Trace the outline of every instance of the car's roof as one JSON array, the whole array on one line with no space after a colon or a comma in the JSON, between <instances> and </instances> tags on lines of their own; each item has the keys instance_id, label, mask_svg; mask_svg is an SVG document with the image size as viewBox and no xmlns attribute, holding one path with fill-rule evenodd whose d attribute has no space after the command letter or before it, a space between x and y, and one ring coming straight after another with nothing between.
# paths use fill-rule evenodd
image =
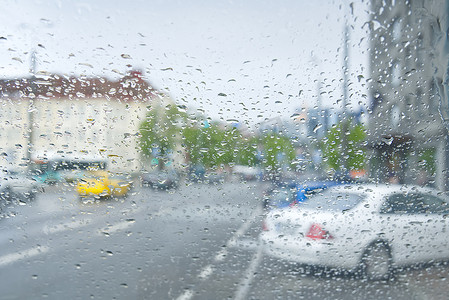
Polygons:
<instances>
[{"instance_id":1,"label":"car's roof","mask_svg":"<svg viewBox=\"0 0 449 300\"><path fill-rule=\"evenodd\" d=\"M344 183L344 182L332 180L319 180L299 181L291 179L290 180L286 180L277 182L273 185L281 187L298 188L305 188L303 187L314 188L329 187L336 184L340 184Z\"/></svg>"},{"instance_id":2,"label":"car's roof","mask_svg":"<svg viewBox=\"0 0 449 300\"><path fill-rule=\"evenodd\" d=\"M365 184L359 184L345 184L334 186L329 188L329 190L337 192L343 192L341 191L360 193L367 194L380 195L389 194L395 192L414 192L412 191L429 193L432 192L437 192L437 190L431 188L423 187L417 185L399 184L375 184L371 183Z\"/></svg>"}]
</instances>

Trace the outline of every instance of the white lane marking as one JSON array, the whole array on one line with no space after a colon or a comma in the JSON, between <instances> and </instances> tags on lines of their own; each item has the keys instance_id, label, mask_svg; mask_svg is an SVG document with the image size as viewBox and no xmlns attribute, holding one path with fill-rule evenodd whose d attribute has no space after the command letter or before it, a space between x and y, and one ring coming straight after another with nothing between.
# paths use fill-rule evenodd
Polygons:
<instances>
[{"instance_id":1,"label":"white lane marking","mask_svg":"<svg viewBox=\"0 0 449 300\"><path fill-rule=\"evenodd\" d=\"M5 255L0 257L0 266L4 266L15 262L24 259L28 258L45 253L49 251L49 248L45 246L37 246L26 250L15 253Z\"/></svg>"},{"instance_id":2,"label":"white lane marking","mask_svg":"<svg viewBox=\"0 0 449 300\"><path fill-rule=\"evenodd\" d=\"M149 214L149 215L151 218L169 214L169 213L174 211L174 209L172 208L162 208L152 214Z\"/></svg>"},{"instance_id":3,"label":"white lane marking","mask_svg":"<svg viewBox=\"0 0 449 300\"><path fill-rule=\"evenodd\" d=\"M263 249L260 245L257 252L254 255L247 270L246 269L245 275L238 288L235 295L235 300L241 300L246 299L250 288L250 286L254 278L255 273L260 264L263 254L262 249Z\"/></svg>"},{"instance_id":4,"label":"white lane marking","mask_svg":"<svg viewBox=\"0 0 449 300\"><path fill-rule=\"evenodd\" d=\"M227 243L226 246L228 247L232 247L236 245L237 241L240 236L244 235L251 225L256 217L262 213L262 209L259 205L247 221L238 229Z\"/></svg>"},{"instance_id":5,"label":"white lane marking","mask_svg":"<svg viewBox=\"0 0 449 300\"><path fill-rule=\"evenodd\" d=\"M262 214L262 209L259 205L246 221L232 236L227 242L226 245L227 248L232 247L237 244L237 241L240 236L244 235L258 215ZM198 276L201 280L205 280L213 273L214 269L213 265L210 264L203 268ZM217 263L223 261L226 257L228 253L227 249L222 249L215 255L214 260ZM194 295L193 291L189 290L185 290L183 294L181 294L176 300L187 300L191 299ZM247 284L245 283L248 276L246 276L241 284L249 286L244 290L242 291L247 294L250 284L253 278L250 279ZM257 265L254 267L249 267L246 273L247 274L249 269L257 269L259 263L261 258L257 258L256 262L254 262L254 257L251 264L255 263ZM256 254L262 255L261 251L262 247L258 247L258 251ZM159 215L165 210L161 210L155 214L155 217ZM243 293L239 292L242 288L239 288L238 293Z\"/></svg>"},{"instance_id":6,"label":"white lane marking","mask_svg":"<svg viewBox=\"0 0 449 300\"><path fill-rule=\"evenodd\" d=\"M191 299L194 295L193 291L189 290L185 290L183 294L181 294L178 298L177 296L176 300L187 300Z\"/></svg>"},{"instance_id":7,"label":"white lane marking","mask_svg":"<svg viewBox=\"0 0 449 300\"><path fill-rule=\"evenodd\" d=\"M251 250L255 251L257 250L259 246L257 241L252 240L248 239L242 239L236 241L231 245L229 246L231 247L238 248L246 250Z\"/></svg>"},{"instance_id":8,"label":"white lane marking","mask_svg":"<svg viewBox=\"0 0 449 300\"><path fill-rule=\"evenodd\" d=\"M48 226L50 225L45 225L43 228L43 232L46 234L51 234L61 232L78 228L83 227L88 225L93 221L89 219L80 221L77 222L73 221L65 223L54 225Z\"/></svg>"},{"instance_id":9,"label":"white lane marking","mask_svg":"<svg viewBox=\"0 0 449 300\"><path fill-rule=\"evenodd\" d=\"M108 235L117 231L126 229L134 225L134 222L132 221L123 221L114 225L109 226L103 229L100 229L97 234L100 235Z\"/></svg>"},{"instance_id":10,"label":"white lane marking","mask_svg":"<svg viewBox=\"0 0 449 300\"><path fill-rule=\"evenodd\" d=\"M135 214L140 212L143 211L144 207L140 206L136 206L138 207L134 207L127 209L123 210L123 213L126 214L131 214L129 213Z\"/></svg>"},{"instance_id":11,"label":"white lane marking","mask_svg":"<svg viewBox=\"0 0 449 300\"><path fill-rule=\"evenodd\" d=\"M213 273L214 269L212 265L210 264L203 268L203 269L199 275L197 276L202 280L204 280L208 278Z\"/></svg>"},{"instance_id":12,"label":"white lane marking","mask_svg":"<svg viewBox=\"0 0 449 300\"><path fill-rule=\"evenodd\" d=\"M215 262L219 262L223 261L226 257L228 253L229 252L225 249L223 249L219 251L214 258Z\"/></svg>"}]
</instances>

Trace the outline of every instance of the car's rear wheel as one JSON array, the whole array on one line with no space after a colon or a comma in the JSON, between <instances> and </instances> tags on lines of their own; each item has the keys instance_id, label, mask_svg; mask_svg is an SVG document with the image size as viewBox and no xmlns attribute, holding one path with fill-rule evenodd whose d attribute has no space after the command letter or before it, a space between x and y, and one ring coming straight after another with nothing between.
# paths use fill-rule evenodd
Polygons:
<instances>
[{"instance_id":1,"label":"car's rear wheel","mask_svg":"<svg viewBox=\"0 0 449 300\"><path fill-rule=\"evenodd\" d=\"M362 276L368 280L376 281L381 280L389 280L392 276L392 259L390 250L387 244L383 242L375 242L368 247L363 254L361 264L362 272Z\"/></svg>"}]
</instances>

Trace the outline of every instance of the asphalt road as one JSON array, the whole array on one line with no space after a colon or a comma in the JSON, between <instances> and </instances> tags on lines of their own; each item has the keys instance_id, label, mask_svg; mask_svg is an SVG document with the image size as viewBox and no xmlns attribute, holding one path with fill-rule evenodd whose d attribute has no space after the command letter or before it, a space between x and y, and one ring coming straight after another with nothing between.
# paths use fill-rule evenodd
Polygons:
<instances>
[{"instance_id":1,"label":"asphalt road","mask_svg":"<svg viewBox=\"0 0 449 300\"><path fill-rule=\"evenodd\" d=\"M193 184L168 192L137 187L127 198L89 203L79 202L71 186L50 187L33 202L7 208L4 212L6 216L0 220L0 299L176 299L180 300L197 299L423 299L448 299L449 289L447 281L449 266L437 264L401 271L394 282L366 282L353 276L334 274L281 261L265 256L258 241L263 214L259 198L266 184L257 182L245 183L234 182L220 185Z\"/></svg>"}]
</instances>

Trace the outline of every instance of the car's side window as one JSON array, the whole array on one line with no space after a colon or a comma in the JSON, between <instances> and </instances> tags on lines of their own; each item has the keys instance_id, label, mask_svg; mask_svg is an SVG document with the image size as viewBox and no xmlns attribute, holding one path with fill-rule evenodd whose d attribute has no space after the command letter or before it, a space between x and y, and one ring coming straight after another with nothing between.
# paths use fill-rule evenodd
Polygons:
<instances>
[{"instance_id":1,"label":"car's side window","mask_svg":"<svg viewBox=\"0 0 449 300\"><path fill-rule=\"evenodd\" d=\"M449 204L442 199L436 196L429 194L417 193L413 193L403 194L399 193L388 196L380 210L381 213L400 214L434 214L449 213Z\"/></svg>"},{"instance_id":2,"label":"car's side window","mask_svg":"<svg viewBox=\"0 0 449 300\"><path fill-rule=\"evenodd\" d=\"M381 213L394 214L405 214L416 213L417 207L415 207L413 201L410 200L414 197L410 197L410 195L409 195L398 193L399 194L395 194L388 196L380 210Z\"/></svg>"},{"instance_id":3,"label":"car's side window","mask_svg":"<svg viewBox=\"0 0 449 300\"><path fill-rule=\"evenodd\" d=\"M424 194L418 193L414 195L416 200L414 201L417 203L420 208L420 213L429 214L433 214L448 213L449 211L448 203L446 202L442 199L436 196L429 194Z\"/></svg>"}]
</instances>

